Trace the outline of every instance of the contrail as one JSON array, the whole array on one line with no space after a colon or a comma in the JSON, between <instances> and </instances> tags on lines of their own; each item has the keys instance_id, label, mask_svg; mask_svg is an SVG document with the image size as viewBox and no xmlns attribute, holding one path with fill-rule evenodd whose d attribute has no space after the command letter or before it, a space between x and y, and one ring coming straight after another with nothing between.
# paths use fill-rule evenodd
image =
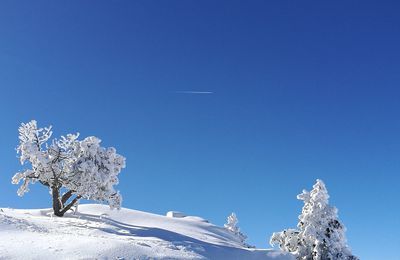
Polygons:
<instances>
[{"instance_id":1,"label":"contrail","mask_svg":"<svg viewBox=\"0 0 400 260\"><path fill-rule=\"evenodd\" d=\"M174 93L185 94L212 94L215 92L207 91L174 91Z\"/></svg>"}]
</instances>

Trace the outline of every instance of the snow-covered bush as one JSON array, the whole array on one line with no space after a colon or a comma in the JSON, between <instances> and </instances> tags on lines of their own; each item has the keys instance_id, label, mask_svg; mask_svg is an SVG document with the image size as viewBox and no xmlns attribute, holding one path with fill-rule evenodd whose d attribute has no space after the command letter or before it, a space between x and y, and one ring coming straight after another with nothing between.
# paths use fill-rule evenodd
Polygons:
<instances>
[{"instance_id":1,"label":"snow-covered bush","mask_svg":"<svg viewBox=\"0 0 400 260\"><path fill-rule=\"evenodd\" d=\"M275 244L279 244L280 249L286 252L294 252L298 249L299 243L299 231L295 229L287 229L281 232L279 232L273 233L273 234L270 240L271 245Z\"/></svg>"},{"instance_id":2,"label":"snow-covered bush","mask_svg":"<svg viewBox=\"0 0 400 260\"><path fill-rule=\"evenodd\" d=\"M293 253L298 259L307 260L354 260L359 259L352 255L346 241L345 232L346 230L344 226L338 219L337 209L328 204L329 195L324 183L318 179L311 192L304 191L296 197L304 202L302 213L299 217L298 229L288 229L281 232L274 233L270 240L271 245L278 245L284 251Z\"/></svg>"},{"instance_id":3,"label":"snow-covered bush","mask_svg":"<svg viewBox=\"0 0 400 260\"><path fill-rule=\"evenodd\" d=\"M25 124L23 122L19 128L19 137L20 143L17 150L21 164L29 162L30 169L24 170L15 174L12 180L12 184L17 184L22 181L22 184L18 190L18 195L22 196L29 191L28 184L38 182L48 187L52 193L54 214L58 216L62 216L74 205L82 198L107 202L111 208L120 208L122 200L121 195L114 189L114 185L118 184L118 175L125 166L125 158L117 153L114 147L106 148L100 146L101 140L94 136L88 137L82 140L78 140L79 134L69 134L58 139L54 139L50 142L48 142L52 134L51 126L43 128L38 128L36 121L33 120ZM61 191L65 191L62 196Z\"/></svg>"},{"instance_id":4,"label":"snow-covered bush","mask_svg":"<svg viewBox=\"0 0 400 260\"><path fill-rule=\"evenodd\" d=\"M235 213L230 213L232 214L228 216L226 225L225 223L224 226L224 227L235 235L243 245L243 246L251 248L252 246L247 244L245 241L247 238L247 236L242 233L237 225L239 221Z\"/></svg>"}]
</instances>

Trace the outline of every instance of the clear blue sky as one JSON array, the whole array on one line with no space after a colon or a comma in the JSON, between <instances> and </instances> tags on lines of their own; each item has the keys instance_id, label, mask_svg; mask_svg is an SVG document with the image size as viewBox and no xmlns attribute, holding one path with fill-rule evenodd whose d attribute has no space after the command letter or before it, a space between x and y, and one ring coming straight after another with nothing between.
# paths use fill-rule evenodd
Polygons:
<instances>
[{"instance_id":1,"label":"clear blue sky","mask_svg":"<svg viewBox=\"0 0 400 260\"><path fill-rule=\"evenodd\" d=\"M83 137L94 135L101 138L105 146L113 146L127 158L127 167L121 174L119 187L126 207L163 214L170 209L204 217L217 224L223 225L228 214L237 212L242 230L250 237L249 242L264 248L272 232L295 226L302 206L295 196L304 188L310 189L316 178L324 179L331 196L331 203L339 208L340 217L348 228L348 239L354 253L364 260L398 259L399 238L400 124L400 4L396 1L86 1L9 1L0 2L0 206L20 208L50 207L50 197L46 189L37 183L22 199L16 196L17 186L11 184L11 177L21 167L16 157L17 129L20 123L35 119L43 126L53 124L56 136L79 131ZM213 94L184 94L175 91L209 91Z\"/></svg>"}]
</instances>

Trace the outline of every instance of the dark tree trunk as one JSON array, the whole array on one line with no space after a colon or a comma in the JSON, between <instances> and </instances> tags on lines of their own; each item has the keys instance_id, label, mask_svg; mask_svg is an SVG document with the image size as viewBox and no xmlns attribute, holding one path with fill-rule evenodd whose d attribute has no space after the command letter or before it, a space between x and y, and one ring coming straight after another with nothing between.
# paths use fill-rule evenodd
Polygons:
<instances>
[{"instance_id":1,"label":"dark tree trunk","mask_svg":"<svg viewBox=\"0 0 400 260\"><path fill-rule=\"evenodd\" d=\"M52 192L53 210L55 215L61 217L64 215L61 212L63 206L61 200L60 201L59 188L57 186L53 186L52 188Z\"/></svg>"},{"instance_id":2,"label":"dark tree trunk","mask_svg":"<svg viewBox=\"0 0 400 260\"><path fill-rule=\"evenodd\" d=\"M66 192L60 199L60 190L57 186L53 186L52 189L52 195L53 207L54 215L61 217L73 206L78 202L81 197L80 195L76 196L70 203L66 204L69 198L73 195L73 191L70 191Z\"/></svg>"}]
</instances>

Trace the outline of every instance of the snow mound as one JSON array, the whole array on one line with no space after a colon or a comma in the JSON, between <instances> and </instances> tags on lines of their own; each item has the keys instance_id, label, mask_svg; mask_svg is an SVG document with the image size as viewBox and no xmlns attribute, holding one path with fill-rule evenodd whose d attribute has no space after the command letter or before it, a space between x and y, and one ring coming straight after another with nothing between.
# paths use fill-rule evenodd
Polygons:
<instances>
[{"instance_id":1,"label":"snow mound","mask_svg":"<svg viewBox=\"0 0 400 260\"><path fill-rule=\"evenodd\" d=\"M166 216L172 218L183 218L187 216L184 213L175 211L170 211L168 212L167 212Z\"/></svg>"},{"instance_id":2,"label":"snow mound","mask_svg":"<svg viewBox=\"0 0 400 260\"><path fill-rule=\"evenodd\" d=\"M293 256L275 250L265 249L251 249L243 247L238 238L224 228L216 226L198 217L169 217L122 208L121 210L110 210L108 206L93 204L79 205L79 212L75 214L67 213L63 218L51 217L51 209L28 210L4 209L0 210L0 259L187 259L212 259L281 260L294 260Z\"/></svg>"}]
</instances>

